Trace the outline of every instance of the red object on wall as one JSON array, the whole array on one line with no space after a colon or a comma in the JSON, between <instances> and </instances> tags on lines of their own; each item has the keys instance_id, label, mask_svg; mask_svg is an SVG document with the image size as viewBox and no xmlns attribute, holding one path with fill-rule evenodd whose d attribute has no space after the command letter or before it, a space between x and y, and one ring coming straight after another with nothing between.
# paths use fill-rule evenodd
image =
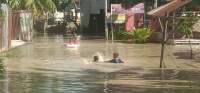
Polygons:
<instances>
[{"instance_id":1,"label":"red object on wall","mask_svg":"<svg viewBox=\"0 0 200 93\"><path fill-rule=\"evenodd\" d=\"M144 23L144 3L140 3L136 5L131 8L127 11L126 24L125 22L126 31L132 31L139 27L143 27Z\"/></svg>"},{"instance_id":2,"label":"red object on wall","mask_svg":"<svg viewBox=\"0 0 200 93\"><path fill-rule=\"evenodd\" d=\"M135 19L134 17L135 17L134 13L128 13L126 17L128 17L126 19L125 28L126 26L126 31L129 31L127 32L134 30L135 28L135 24L134 26L135 22L134 23Z\"/></svg>"}]
</instances>

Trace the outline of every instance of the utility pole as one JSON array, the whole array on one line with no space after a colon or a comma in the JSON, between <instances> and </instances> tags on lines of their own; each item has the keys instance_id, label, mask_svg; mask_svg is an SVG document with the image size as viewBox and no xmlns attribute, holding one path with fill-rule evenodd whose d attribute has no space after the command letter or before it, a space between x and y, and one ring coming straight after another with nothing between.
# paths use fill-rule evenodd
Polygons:
<instances>
[{"instance_id":1,"label":"utility pole","mask_svg":"<svg viewBox=\"0 0 200 93\"><path fill-rule=\"evenodd\" d=\"M111 36L112 40L112 44L114 40L114 33L113 30L114 32L113 27L113 22L114 24L113 17L113 13L112 4L111 7L111 30L112 38Z\"/></svg>"},{"instance_id":2,"label":"utility pole","mask_svg":"<svg viewBox=\"0 0 200 93\"><path fill-rule=\"evenodd\" d=\"M154 8L157 8L158 6L158 0L154 0Z\"/></svg>"},{"instance_id":3,"label":"utility pole","mask_svg":"<svg viewBox=\"0 0 200 93\"><path fill-rule=\"evenodd\" d=\"M167 20L165 19L166 20L161 20L161 17L158 17L158 18L160 25L160 26L162 30L162 44L161 51L160 64L160 68L163 68L164 62L163 63L164 58L165 46L166 46L167 38L168 22L169 22L168 19ZM167 14L167 18L168 18L169 14L168 12Z\"/></svg>"},{"instance_id":4,"label":"utility pole","mask_svg":"<svg viewBox=\"0 0 200 93\"><path fill-rule=\"evenodd\" d=\"M160 25L160 26L162 30L162 44L161 51L160 64L160 68L163 68L163 63L164 55L165 41L165 29L162 22L160 17L158 17L158 18Z\"/></svg>"},{"instance_id":5,"label":"utility pole","mask_svg":"<svg viewBox=\"0 0 200 93\"><path fill-rule=\"evenodd\" d=\"M105 0L105 32L106 40L108 40L109 36L108 37L109 32L108 34L108 29L107 22L108 24L107 15L108 3L108 0Z\"/></svg>"}]
</instances>

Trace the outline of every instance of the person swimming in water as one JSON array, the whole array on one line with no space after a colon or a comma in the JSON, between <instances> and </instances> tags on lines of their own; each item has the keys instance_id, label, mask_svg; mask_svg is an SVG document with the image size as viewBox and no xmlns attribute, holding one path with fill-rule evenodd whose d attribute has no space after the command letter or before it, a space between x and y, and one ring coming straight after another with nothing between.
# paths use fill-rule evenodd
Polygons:
<instances>
[{"instance_id":1,"label":"person swimming in water","mask_svg":"<svg viewBox=\"0 0 200 93\"><path fill-rule=\"evenodd\" d=\"M122 61L119 57L119 53L115 52L113 54L113 59L108 61L108 62L113 63L124 63L124 61Z\"/></svg>"},{"instance_id":2,"label":"person swimming in water","mask_svg":"<svg viewBox=\"0 0 200 93\"><path fill-rule=\"evenodd\" d=\"M99 57L98 56L94 56L93 59L92 63L93 62L99 62Z\"/></svg>"},{"instance_id":3,"label":"person swimming in water","mask_svg":"<svg viewBox=\"0 0 200 93\"><path fill-rule=\"evenodd\" d=\"M97 54L93 56L93 59L94 60L90 61L86 60L85 63L87 61L88 65L90 62L102 62L115 63L124 63L124 61L123 61L119 58L119 54L116 52L113 53L113 59L112 60L104 61L104 59L102 55L98 52L97 53Z\"/></svg>"}]
</instances>

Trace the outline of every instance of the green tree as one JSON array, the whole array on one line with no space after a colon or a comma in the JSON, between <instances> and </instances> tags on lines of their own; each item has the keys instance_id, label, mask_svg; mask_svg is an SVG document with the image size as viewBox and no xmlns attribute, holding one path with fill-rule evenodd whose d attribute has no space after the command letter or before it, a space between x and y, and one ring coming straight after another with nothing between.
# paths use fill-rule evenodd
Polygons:
<instances>
[{"instance_id":1,"label":"green tree","mask_svg":"<svg viewBox=\"0 0 200 93\"><path fill-rule=\"evenodd\" d=\"M66 21L70 23L71 22L73 22L76 26L78 30L79 28L79 24L77 23L78 15L78 4L80 0L53 0L57 7L58 7L58 11L72 12L71 11L71 9L74 9L75 11L75 17L72 17L72 15L69 17L68 18Z\"/></svg>"},{"instance_id":2,"label":"green tree","mask_svg":"<svg viewBox=\"0 0 200 93\"><path fill-rule=\"evenodd\" d=\"M4 15L3 11L1 9L1 4L6 3L6 0L0 0L0 17L1 19Z\"/></svg>"},{"instance_id":3,"label":"green tree","mask_svg":"<svg viewBox=\"0 0 200 93\"><path fill-rule=\"evenodd\" d=\"M200 4L200 0L192 0L192 3L198 5Z\"/></svg>"},{"instance_id":4,"label":"green tree","mask_svg":"<svg viewBox=\"0 0 200 93\"><path fill-rule=\"evenodd\" d=\"M51 0L8 0L6 3L14 10L26 10L33 11L31 12L35 15L33 16L38 16L44 14L46 12L54 12L56 9L56 7L53 1ZM4 0L5 3L6 0Z\"/></svg>"},{"instance_id":5,"label":"green tree","mask_svg":"<svg viewBox=\"0 0 200 93\"><path fill-rule=\"evenodd\" d=\"M0 0L0 4L5 3L6 3L6 0Z\"/></svg>"},{"instance_id":6,"label":"green tree","mask_svg":"<svg viewBox=\"0 0 200 93\"><path fill-rule=\"evenodd\" d=\"M66 7L67 9L67 7L70 8L68 7L73 8L77 5L75 4L80 0L53 0L53 1L55 4L59 12L60 11L64 11Z\"/></svg>"},{"instance_id":7,"label":"green tree","mask_svg":"<svg viewBox=\"0 0 200 93\"><path fill-rule=\"evenodd\" d=\"M24 0L25 2L25 7L29 10L33 12L33 14L37 16L38 15L42 15L47 12L55 12L56 8L56 7L53 1L51 0Z\"/></svg>"},{"instance_id":8,"label":"green tree","mask_svg":"<svg viewBox=\"0 0 200 93\"><path fill-rule=\"evenodd\" d=\"M68 6L68 1L70 0L53 0L53 1L55 4L59 12L60 11L64 11L67 6Z\"/></svg>"},{"instance_id":9,"label":"green tree","mask_svg":"<svg viewBox=\"0 0 200 93\"><path fill-rule=\"evenodd\" d=\"M55 12L56 8L55 3L54 4L53 0L3 0L2 3L5 3L9 5L12 9L13 10L17 11L20 10L26 10L31 11L34 17L35 18L40 16L46 14L46 19L44 23L45 23L44 27L44 31L46 29L47 25L48 13L50 12L54 13L52 12Z\"/></svg>"}]
</instances>

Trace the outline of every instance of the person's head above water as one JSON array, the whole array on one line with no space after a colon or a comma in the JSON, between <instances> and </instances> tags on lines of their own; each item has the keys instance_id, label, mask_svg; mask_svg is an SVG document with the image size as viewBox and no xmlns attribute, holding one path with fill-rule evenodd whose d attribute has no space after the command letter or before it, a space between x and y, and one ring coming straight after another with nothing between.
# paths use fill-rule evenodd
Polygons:
<instances>
[{"instance_id":1,"label":"person's head above water","mask_svg":"<svg viewBox=\"0 0 200 93\"><path fill-rule=\"evenodd\" d=\"M94 56L93 58L93 62L98 62L99 61L99 57L98 56Z\"/></svg>"},{"instance_id":2,"label":"person's head above water","mask_svg":"<svg viewBox=\"0 0 200 93\"><path fill-rule=\"evenodd\" d=\"M124 63L124 61L122 61L119 57L119 53L115 52L113 54L113 59L109 62L116 63Z\"/></svg>"},{"instance_id":3,"label":"person's head above water","mask_svg":"<svg viewBox=\"0 0 200 93\"><path fill-rule=\"evenodd\" d=\"M113 59L115 59L119 57L119 53L115 52L113 54Z\"/></svg>"}]
</instances>

